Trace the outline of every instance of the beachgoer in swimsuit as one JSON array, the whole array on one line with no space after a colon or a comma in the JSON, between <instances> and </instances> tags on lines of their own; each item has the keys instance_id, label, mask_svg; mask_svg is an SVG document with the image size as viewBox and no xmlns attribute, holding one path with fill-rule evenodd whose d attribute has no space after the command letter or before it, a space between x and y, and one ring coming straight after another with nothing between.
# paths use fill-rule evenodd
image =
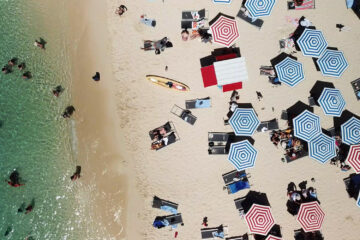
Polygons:
<instances>
[{"instance_id":1,"label":"beachgoer in swimsuit","mask_svg":"<svg viewBox=\"0 0 360 240\"><path fill-rule=\"evenodd\" d=\"M33 208L33 207L32 203L28 205L25 210L26 210L25 214L27 214L31 212L32 212Z\"/></svg>"},{"instance_id":2,"label":"beachgoer in swimsuit","mask_svg":"<svg viewBox=\"0 0 360 240\"><path fill-rule=\"evenodd\" d=\"M37 40L35 40L34 45L44 50L45 50L45 48L44 44Z\"/></svg>"},{"instance_id":3,"label":"beachgoer in swimsuit","mask_svg":"<svg viewBox=\"0 0 360 240\"><path fill-rule=\"evenodd\" d=\"M64 90L61 85L59 85L53 89L52 92L54 96L58 97L63 90Z\"/></svg>"},{"instance_id":4,"label":"beachgoer in swimsuit","mask_svg":"<svg viewBox=\"0 0 360 240\"><path fill-rule=\"evenodd\" d=\"M2 72L5 74L7 74L11 72L11 70L10 66L7 65L2 68Z\"/></svg>"},{"instance_id":5,"label":"beachgoer in swimsuit","mask_svg":"<svg viewBox=\"0 0 360 240\"><path fill-rule=\"evenodd\" d=\"M189 38L189 31L188 33L187 29L183 30L181 33L182 39L183 41L187 41Z\"/></svg>"},{"instance_id":6,"label":"beachgoer in swimsuit","mask_svg":"<svg viewBox=\"0 0 360 240\"><path fill-rule=\"evenodd\" d=\"M18 58L12 58L12 59L8 61L8 65L12 66L16 65L17 59Z\"/></svg>"},{"instance_id":7,"label":"beachgoer in swimsuit","mask_svg":"<svg viewBox=\"0 0 360 240\"><path fill-rule=\"evenodd\" d=\"M127 7L123 5L120 5L117 9L115 13L116 14L120 16L122 16L125 12L126 10L127 12Z\"/></svg>"},{"instance_id":8,"label":"beachgoer in swimsuit","mask_svg":"<svg viewBox=\"0 0 360 240\"><path fill-rule=\"evenodd\" d=\"M80 172L81 174L81 166L77 166L76 169L75 173L71 176L71 180L74 181L81 177Z\"/></svg>"}]
</instances>

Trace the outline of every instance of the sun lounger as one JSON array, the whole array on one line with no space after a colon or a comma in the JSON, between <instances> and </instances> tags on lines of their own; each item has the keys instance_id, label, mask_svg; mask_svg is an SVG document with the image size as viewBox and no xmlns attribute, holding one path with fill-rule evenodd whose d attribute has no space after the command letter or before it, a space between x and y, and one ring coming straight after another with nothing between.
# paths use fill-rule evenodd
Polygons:
<instances>
[{"instance_id":1,"label":"sun lounger","mask_svg":"<svg viewBox=\"0 0 360 240\"><path fill-rule=\"evenodd\" d=\"M205 228L201 229L201 238L204 239L212 238L215 239L213 233L216 233L218 231L219 227L215 227L213 228ZM225 236L229 235L228 234L228 228L227 226L223 226L224 237Z\"/></svg>"},{"instance_id":2,"label":"sun lounger","mask_svg":"<svg viewBox=\"0 0 360 240\"><path fill-rule=\"evenodd\" d=\"M226 238L224 239L227 240L249 240L248 234L244 234L243 236L237 236Z\"/></svg>"},{"instance_id":3,"label":"sun lounger","mask_svg":"<svg viewBox=\"0 0 360 240\"><path fill-rule=\"evenodd\" d=\"M214 155L224 154L228 154L228 151L227 151L225 146L212 146L214 147L209 147L208 152L209 154Z\"/></svg>"},{"instance_id":4,"label":"sun lounger","mask_svg":"<svg viewBox=\"0 0 360 240\"><path fill-rule=\"evenodd\" d=\"M284 156L286 163L289 163L304 157L307 156L308 156L308 152L304 150L300 150L297 154L297 157L294 159L293 159L286 154L285 153L285 158Z\"/></svg>"},{"instance_id":5,"label":"sun lounger","mask_svg":"<svg viewBox=\"0 0 360 240\"><path fill-rule=\"evenodd\" d=\"M242 9L240 9L237 15L240 19L242 19L247 22L254 26L259 28L260 30L264 22L261 18L260 20L259 18L254 21L252 21L252 18L246 15L245 11Z\"/></svg>"},{"instance_id":6,"label":"sun lounger","mask_svg":"<svg viewBox=\"0 0 360 240\"><path fill-rule=\"evenodd\" d=\"M180 139L177 134L176 131L173 131L162 139L154 142L151 144L155 144L159 143L161 145L156 148L155 149L155 150L159 150L173 143L174 143ZM168 139L166 144L164 138Z\"/></svg>"},{"instance_id":7,"label":"sun lounger","mask_svg":"<svg viewBox=\"0 0 360 240\"><path fill-rule=\"evenodd\" d=\"M303 229L297 229L299 230L294 230L294 239L297 240L324 240L324 237L323 237L321 232L319 231L309 232L307 233L302 230Z\"/></svg>"},{"instance_id":8,"label":"sun lounger","mask_svg":"<svg viewBox=\"0 0 360 240\"><path fill-rule=\"evenodd\" d=\"M182 14L182 19L184 20L188 20L205 19L203 18L207 19L208 17L208 11L204 10L206 9L202 9L198 11L183 11Z\"/></svg>"},{"instance_id":9,"label":"sun lounger","mask_svg":"<svg viewBox=\"0 0 360 240\"><path fill-rule=\"evenodd\" d=\"M162 199L156 196L154 196L152 206L153 208L157 208L162 209L164 207L168 207L172 208L176 210L178 209L178 204Z\"/></svg>"},{"instance_id":10,"label":"sun lounger","mask_svg":"<svg viewBox=\"0 0 360 240\"><path fill-rule=\"evenodd\" d=\"M218 141L223 142L227 142L229 138L230 133L218 132L209 132L208 135L208 141L210 142L214 142Z\"/></svg>"},{"instance_id":11,"label":"sun lounger","mask_svg":"<svg viewBox=\"0 0 360 240\"><path fill-rule=\"evenodd\" d=\"M186 109L204 108L208 108L211 107L211 102L210 97L206 97L208 98L196 99L190 100L186 100L185 103Z\"/></svg>"},{"instance_id":12,"label":"sun lounger","mask_svg":"<svg viewBox=\"0 0 360 240\"><path fill-rule=\"evenodd\" d=\"M244 214L244 209L242 203L243 202L245 201L246 197L240 197L242 198L238 198L234 200L235 206L237 210L238 210L241 215Z\"/></svg>"},{"instance_id":13,"label":"sun lounger","mask_svg":"<svg viewBox=\"0 0 360 240\"><path fill-rule=\"evenodd\" d=\"M279 127L278 122L276 118L273 119L268 121L262 121L258 127L257 130L257 132L259 132L263 131L263 127L265 132L266 131L267 131L279 129Z\"/></svg>"},{"instance_id":14,"label":"sun lounger","mask_svg":"<svg viewBox=\"0 0 360 240\"><path fill-rule=\"evenodd\" d=\"M360 78L357 79L351 82L351 84L354 90L357 100L360 100Z\"/></svg>"},{"instance_id":15,"label":"sun lounger","mask_svg":"<svg viewBox=\"0 0 360 240\"><path fill-rule=\"evenodd\" d=\"M282 120L288 120L288 114L286 110L282 110L281 117Z\"/></svg>"},{"instance_id":16,"label":"sun lounger","mask_svg":"<svg viewBox=\"0 0 360 240\"><path fill-rule=\"evenodd\" d=\"M315 9L315 0L304 0L302 4L302 5L299 6L295 6L294 1L289 1L287 2L288 10L302 10L311 9Z\"/></svg>"},{"instance_id":17,"label":"sun lounger","mask_svg":"<svg viewBox=\"0 0 360 240\"><path fill-rule=\"evenodd\" d=\"M222 176L225 184L227 185L239 180L243 179L243 178L247 177L245 170L240 171L234 170L233 171L223 174Z\"/></svg>"},{"instance_id":18,"label":"sun lounger","mask_svg":"<svg viewBox=\"0 0 360 240\"><path fill-rule=\"evenodd\" d=\"M170 225L180 224L184 223L183 222L182 218L181 213L177 213L179 214L176 214L165 216L165 219L168 220Z\"/></svg>"},{"instance_id":19,"label":"sun lounger","mask_svg":"<svg viewBox=\"0 0 360 240\"><path fill-rule=\"evenodd\" d=\"M162 228L167 226L176 227L177 224L182 224L183 222L182 217L180 213L176 214L174 214L166 216L157 216L154 221L153 226L157 228Z\"/></svg>"},{"instance_id":20,"label":"sun lounger","mask_svg":"<svg viewBox=\"0 0 360 240\"><path fill-rule=\"evenodd\" d=\"M170 112L182 119L193 126L197 119L194 115L193 116L189 110L185 110L175 104L172 108Z\"/></svg>"},{"instance_id":21,"label":"sun lounger","mask_svg":"<svg viewBox=\"0 0 360 240\"><path fill-rule=\"evenodd\" d=\"M317 105L315 100L314 97L310 97L312 96L308 97L308 102L309 106L316 106Z\"/></svg>"},{"instance_id":22,"label":"sun lounger","mask_svg":"<svg viewBox=\"0 0 360 240\"><path fill-rule=\"evenodd\" d=\"M228 190L228 194L233 194L237 192L245 189L249 189L250 188L250 184L247 178L245 176L242 180L233 182L233 183L227 185L226 188Z\"/></svg>"},{"instance_id":23,"label":"sun lounger","mask_svg":"<svg viewBox=\"0 0 360 240\"><path fill-rule=\"evenodd\" d=\"M163 127L164 129L165 130L167 134L173 131L174 129L175 131L175 127L173 123L169 121L170 122L168 122L161 126L150 131L149 130L149 135L151 139L151 140L155 140L154 139L157 134L157 131L162 129Z\"/></svg>"}]
</instances>

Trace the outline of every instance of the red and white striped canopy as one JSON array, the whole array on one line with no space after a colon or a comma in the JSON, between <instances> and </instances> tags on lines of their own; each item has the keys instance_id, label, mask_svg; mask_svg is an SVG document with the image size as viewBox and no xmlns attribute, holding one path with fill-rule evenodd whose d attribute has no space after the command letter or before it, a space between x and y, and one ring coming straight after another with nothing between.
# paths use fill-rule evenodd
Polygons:
<instances>
[{"instance_id":1,"label":"red and white striped canopy","mask_svg":"<svg viewBox=\"0 0 360 240\"><path fill-rule=\"evenodd\" d=\"M307 232L311 232L320 230L324 219L325 214L322 210L320 206L317 201L312 201L314 202L302 203L301 205L297 216L297 220L301 225L304 231Z\"/></svg>"},{"instance_id":2,"label":"red and white striped canopy","mask_svg":"<svg viewBox=\"0 0 360 240\"><path fill-rule=\"evenodd\" d=\"M272 235L270 235L264 240L282 240L282 238L281 237L277 237Z\"/></svg>"},{"instance_id":3,"label":"red and white striped canopy","mask_svg":"<svg viewBox=\"0 0 360 240\"><path fill-rule=\"evenodd\" d=\"M346 160L349 165L353 168L356 173L360 173L360 144L356 145L351 145L348 155Z\"/></svg>"},{"instance_id":4,"label":"red and white striped canopy","mask_svg":"<svg viewBox=\"0 0 360 240\"><path fill-rule=\"evenodd\" d=\"M212 25L211 23L210 29L212 33L213 41L223 46L229 47L239 38L239 34L236 20L224 16L220 16Z\"/></svg>"},{"instance_id":5,"label":"red and white striped canopy","mask_svg":"<svg viewBox=\"0 0 360 240\"><path fill-rule=\"evenodd\" d=\"M266 236L271 229L275 224L275 221L272 215L271 211L270 206L266 206L255 204L253 204L250 209L245 215L245 219L249 228L249 231L252 233Z\"/></svg>"}]
</instances>

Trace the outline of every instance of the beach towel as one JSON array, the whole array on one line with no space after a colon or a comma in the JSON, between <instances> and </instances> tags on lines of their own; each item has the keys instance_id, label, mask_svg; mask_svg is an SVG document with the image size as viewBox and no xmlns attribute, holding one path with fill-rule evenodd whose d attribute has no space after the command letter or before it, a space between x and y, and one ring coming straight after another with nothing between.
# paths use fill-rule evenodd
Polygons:
<instances>
[{"instance_id":1,"label":"beach towel","mask_svg":"<svg viewBox=\"0 0 360 240\"><path fill-rule=\"evenodd\" d=\"M171 213L173 214L177 214L177 209L174 208L169 206L161 206L160 209Z\"/></svg>"},{"instance_id":2,"label":"beach towel","mask_svg":"<svg viewBox=\"0 0 360 240\"><path fill-rule=\"evenodd\" d=\"M230 193L235 193L241 190L245 189L250 188L250 185L248 181L239 181L237 182L236 182L232 184L228 185L228 187L230 191Z\"/></svg>"},{"instance_id":3,"label":"beach towel","mask_svg":"<svg viewBox=\"0 0 360 240\"><path fill-rule=\"evenodd\" d=\"M197 99L195 103L195 108L207 108L211 107L211 100L209 99Z\"/></svg>"},{"instance_id":4,"label":"beach towel","mask_svg":"<svg viewBox=\"0 0 360 240\"><path fill-rule=\"evenodd\" d=\"M143 23L148 26L155 27L156 25L156 21L155 19L151 19L147 18L144 16L143 15L140 19L140 22Z\"/></svg>"}]
</instances>

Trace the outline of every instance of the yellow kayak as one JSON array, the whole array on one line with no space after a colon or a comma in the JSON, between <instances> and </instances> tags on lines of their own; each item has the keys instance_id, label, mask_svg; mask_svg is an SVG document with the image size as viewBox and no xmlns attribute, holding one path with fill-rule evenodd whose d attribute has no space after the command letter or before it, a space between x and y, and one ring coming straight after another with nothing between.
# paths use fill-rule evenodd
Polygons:
<instances>
[{"instance_id":1,"label":"yellow kayak","mask_svg":"<svg viewBox=\"0 0 360 240\"><path fill-rule=\"evenodd\" d=\"M153 83L169 89L171 89L179 91L190 91L190 88L186 85L180 82L167 78L159 76L153 75L146 75L146 79Z\"/></svg>"}]
</instances>

